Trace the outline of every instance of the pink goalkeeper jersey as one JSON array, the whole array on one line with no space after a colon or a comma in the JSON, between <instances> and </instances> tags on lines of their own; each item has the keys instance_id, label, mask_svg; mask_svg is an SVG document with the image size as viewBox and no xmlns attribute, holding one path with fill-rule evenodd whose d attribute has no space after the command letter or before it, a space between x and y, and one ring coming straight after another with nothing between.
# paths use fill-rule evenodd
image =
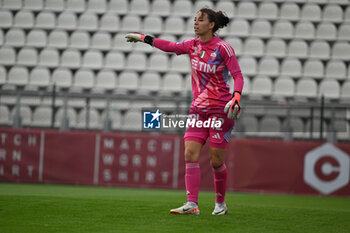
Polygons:
<instances>
[{"instance_id":1,"label":"pink goalkeeper jersey","mask_svg":"<svg viewBox=\"0 0 350 233\"><path fill-rule=\"evenodd\" d=\"M178 55L183 54L189 54L191 63L192 85L192 92L194 97L192 105L199 108L214 109L220 109L224 108L227 102L231 100L232 95L229 91L228 72L230 72L234 79L234 91L242 92L243 84L243 79L240 68L233 49L229 44L215 36L209 41L202 43L198 37L177 43L167 41L159 39L154 40L154 46L164 51L170 52L174 52Z\"/></svg>"}]
</instances>

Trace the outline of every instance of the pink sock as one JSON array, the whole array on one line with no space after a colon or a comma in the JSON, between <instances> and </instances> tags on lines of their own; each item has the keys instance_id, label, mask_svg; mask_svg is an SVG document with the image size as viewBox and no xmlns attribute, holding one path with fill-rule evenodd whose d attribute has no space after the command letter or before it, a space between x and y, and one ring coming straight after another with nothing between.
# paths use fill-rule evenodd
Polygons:
<instances>
[{"instance_id":1,"label":"pink sock","mask_svg":"<svg viewBox=\"0 0 350 233\"><path fill-rule=\"evenodd\" d=\"M227 174L227 170L225 165L224 163L219 166L220 167L214 168L213 167L214 176L214 180L216 196L216 202L218 202L220 203L225 201L226 186Z\"/></svg>"},{"instance_id":2,"label":"pink sock","mask_svg":"<svg viewBox=\"0 0 350 233\"><path fill-rule=\"evenodd\" d=\"M198 196L200 181L200 169L199 162L186 162L185 181L187 196L187 201L190 201L198 203Z\"/></svg>"}]
</instances>

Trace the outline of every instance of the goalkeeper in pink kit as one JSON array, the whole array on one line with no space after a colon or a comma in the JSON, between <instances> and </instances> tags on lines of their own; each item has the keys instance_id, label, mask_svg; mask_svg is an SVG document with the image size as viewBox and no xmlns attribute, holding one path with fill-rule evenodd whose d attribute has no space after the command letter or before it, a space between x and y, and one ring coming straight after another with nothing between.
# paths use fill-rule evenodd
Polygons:
<instances>
[{"instance_id":1,"label":"goalkeeper in pink kit","mask_svg":"<svg viewBox=\"0 0 350 233\"><path fill-rule=\"evenodd\" d=\"M185 142L185 181L187 196L187 201L183 206L169 211L173 214L188 214L199 215L198 196L200 181L200 172L199 159L201 152L203 146L209 137L209 144L210 162L213 169L216 198L215 207L212 213L214 215L221 215L227 213L227 206L225 202L227 171L224 161L224 157L226 149L234 124L234 120L239 118L240 110L240 98L243 86L243 77L233 49L229 44L215 36L214 33L220 28L227 26L229 19L220 11L217 12L208 8L202 8L196 15L194 21L194 31L197 37L179 43L171 42L136 33L127 34L126 38L128 42L144 42L166 52L173 52L178 55L187 54L190 56L191 64L193 101L189 114L197 120L205 121L209 119L222 122L221 127L201 128L194 126L187 128L184 138ZM229 71L234 79L234 94L229 93L228 76Z\"/></svg>"}]
</instances>

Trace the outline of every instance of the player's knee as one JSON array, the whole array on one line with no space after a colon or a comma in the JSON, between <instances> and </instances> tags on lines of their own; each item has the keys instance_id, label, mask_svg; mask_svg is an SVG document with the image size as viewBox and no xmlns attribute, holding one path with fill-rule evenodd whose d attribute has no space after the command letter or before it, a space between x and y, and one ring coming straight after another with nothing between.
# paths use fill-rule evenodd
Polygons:
<instances>
[{"instance_id":1,"label":"player's knee","mask_svg":"<svg viewBox=\"0 0 350 233\"><path fill-rule=\"evenodd\" d=\"M210 163L213 168L217 168L218 167L223 163L222 159L218 158L220 157L212 156L210 162Z\"/></svg>"},{"instance_id":2,"label":"player's knee","mask_svg":"<svg viewBox=\"0 0 350 233\"><path fill-rule=\"evenodd\" d=\"M190 147L186 148L185 149L185 161L187 162L191 162L198 161L199 156L199 152L195 149Z\"/></svg>"}]
</instances>

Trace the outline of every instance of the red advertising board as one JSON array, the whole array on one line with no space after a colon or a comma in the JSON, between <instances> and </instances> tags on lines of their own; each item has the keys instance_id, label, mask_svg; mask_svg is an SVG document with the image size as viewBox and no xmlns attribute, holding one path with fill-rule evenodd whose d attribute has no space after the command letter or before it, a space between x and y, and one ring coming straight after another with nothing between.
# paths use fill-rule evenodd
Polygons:
<instances>
[{"instance_id":1,"label":"red advertising board","mask_svg":"<svg viewBox=\"0 0 350 233\"><path fill-rule=\"evenodd\" d=\"M182 135L171 135L148 133L108 133L85 131L70 131L0 128L0 182L21 182L73 184L138 187L184 189L184 144ZM333 144L321 142L272 140L262 139L231 139L227 149L226 162L228 169L227 189L233 191L240 191L297 194L328 195L350 196L350 143L341 143ZM201 177L201 190L213 190L213 175L209 160L209 147L204 145L200 159Z\"/></svg>"}]
</instances>

